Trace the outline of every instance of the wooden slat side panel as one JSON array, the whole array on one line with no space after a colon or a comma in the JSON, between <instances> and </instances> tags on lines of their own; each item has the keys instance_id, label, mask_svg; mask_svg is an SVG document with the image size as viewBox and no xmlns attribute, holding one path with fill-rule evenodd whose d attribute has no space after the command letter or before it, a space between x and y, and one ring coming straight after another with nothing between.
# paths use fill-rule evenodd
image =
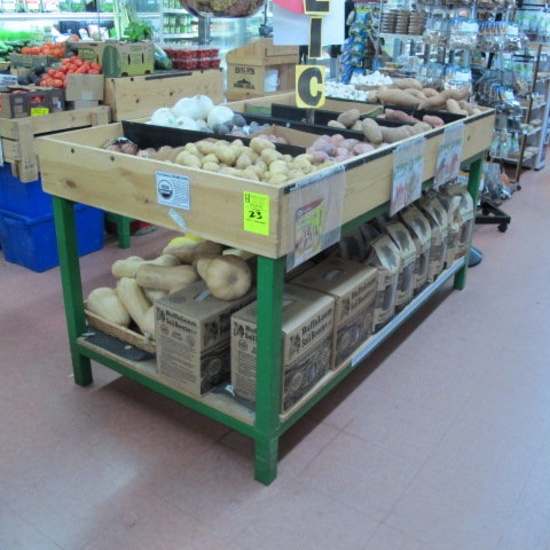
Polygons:
<instances>
[{"instance_id":1,"label":"wooden slat side panel","mask_svg":"<svg viewBox=\"0 0 550 550\"><path fill-rule=\"evenodd\" d=\"M53 137L42 138L40 148L42 187L48 193L179 231L185 230L171 217L171 208L157 203L156 172L161 171L187 176L190 184L190 211L175 208L174 213L183 220L188 232L234 247L243 248L268 257L278 257L280 248L279 236L281 231L278 210L283 192L282 188L260 183L188 169L174 164L130 156L57 140ZM270 235L266 236L244 231L243 224L243 194L245 190L270 196Z\"/></svg>"}]
</instances>

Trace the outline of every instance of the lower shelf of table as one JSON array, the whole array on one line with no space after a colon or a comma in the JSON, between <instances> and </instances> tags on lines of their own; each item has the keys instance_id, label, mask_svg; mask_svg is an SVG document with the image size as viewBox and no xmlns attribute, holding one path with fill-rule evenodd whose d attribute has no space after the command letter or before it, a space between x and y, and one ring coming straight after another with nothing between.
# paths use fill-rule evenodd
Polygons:
<instances>
[{"instance_id":1,"label":"lower shelf of table","mask_svg":"<svg viewBox=\"0 0 550 550\"><path fill-rule=\"evenodd\" d=\"M194 396L171 384L157 374L155 358L136 361L123 357L102 347L82 336L77 341L79 352L83 355L145 385L150 388L184 405L251 437L255 436L255 412L237 401L228 394L212 391L201 397ZM368 339L338 368L327 373L309 393L291 409L279 415L280 425L279 434L284 432L328 393L376 348L423 305L443 285L465 265L465 259L461 258L439 275L437 279L418 294L407 307L396 315L381 329Z\"/></svg>"}]
</instances>

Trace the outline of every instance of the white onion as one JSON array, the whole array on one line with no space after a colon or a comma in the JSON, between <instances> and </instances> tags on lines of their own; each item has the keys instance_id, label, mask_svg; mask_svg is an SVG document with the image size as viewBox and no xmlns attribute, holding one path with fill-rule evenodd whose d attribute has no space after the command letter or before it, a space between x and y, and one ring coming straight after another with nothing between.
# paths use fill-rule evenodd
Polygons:
<instances>
[{"instance_id":1,"label":"white onion","mask_svg":"<svg viewBox=\"0 0 550 550\"><path fill-rule=\"evenodd\" d=\"M182 116L191 118L195 120L202 117L202 111L198 102L195 98L185 97L178 100L174 106L172 107L172 111L176 117L182 117Z\"/></svg>"},{"instance_id":2,"label":"white onion","mask_svg":"<svg viewBox=\"0 0 550 550\"><path fill-rule=\"evenodd\" d=\"M234 115L233 111L229 108L220 104L219 106L213 107L208 114L207 119L208 126L211 128L219 124L224 124L231 121Z\"/></svg>"},{"instance_id":3,"label":"white onion","mask_svg":"<svg viewBox=\"0 0 550 550\"><path fill-rule=\"evenodd\" d=\"M176 118L170 108L163 107L158 109L152 114L150 122L152 124L161 126L174 127L176 126Z\"/></svg>"}]
</instances>

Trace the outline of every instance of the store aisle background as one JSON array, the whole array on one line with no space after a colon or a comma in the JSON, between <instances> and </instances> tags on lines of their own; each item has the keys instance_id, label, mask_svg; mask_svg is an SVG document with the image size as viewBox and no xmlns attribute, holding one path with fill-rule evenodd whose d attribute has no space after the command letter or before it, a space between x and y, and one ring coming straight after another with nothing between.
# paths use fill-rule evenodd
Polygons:
<instances>
[{"instance_id":1,"label":"store aisle background","mask_svg":"<svg viewBox=\"0 0 550 550\"><path fill-rule=\"evenodd\" d=\"M484 261L469 272L465 291L452 291L449 284L330 395L282 438L278 479L268 488L253 480L252 444L248 439L94 364L94 384L84 389L73 384L58 268L38 275L0 259L0 550L329 550L548 550L550 543L550 279L548 236L550 232L550 169L538 172L524 171L521 190L502 206L513 217L507 233L500 233L494 225L476 226L474 244L484 252ZM129 255L111 239L103 250L81 259L85 292L111 281L108 270L115 259ZM157 252L169 234L161 230L133 239L132 254Z\"/></svg>"}]
</instances>

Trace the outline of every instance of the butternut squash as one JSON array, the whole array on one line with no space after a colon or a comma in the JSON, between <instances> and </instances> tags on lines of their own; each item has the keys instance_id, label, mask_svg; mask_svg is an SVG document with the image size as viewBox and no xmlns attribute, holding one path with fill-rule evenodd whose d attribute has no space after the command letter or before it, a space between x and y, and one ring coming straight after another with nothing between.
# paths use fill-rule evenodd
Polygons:
<instances>
[{"instance_id":1,"label":"butternut squash","mask_svg":"<svg viewBox=\"0 0 550 550\"><path fill-rule=\"evenodd\" d=\"M182 264L191 264L201 256L210 255L217 255L222 253L223 248L221 244L205 240L206 241L192 242L175 245L169 245L163 249L163 254L168 254L176 256Z\"/></svg>"},{"instance_id":2,"label":"butternut squash","mask_svg":"<svg viewBox=\"0 0 550 550\"><path fill-rule=\"evenodd\" d=\"M129 277L136 278L137 270L141 265L146 264L166 266L175 266L180 265L180 261L176 256L168 254L163 254L156 258L151 260L145 260L138 256L131 256L125 259L115 261L112 266L112 273L115 278Z\"/></svg>"},{"instance_id":3,"label":"butternut squash","mask_svg":"<svg viewBox=\"0 0 550 550\"><path fill-rule=\"evenodd\" d=\"M190 265L180 265L171 267L151 264L143 264L138 267L136 276L136 280L139 286L146 289L166 291L171 293L184 288L197 281L199 277L194 267Z\"/></svg>"},{"instance_id":4,"label":"butternut squash","mask_svg":"<svg viewBox=\"0 0 550 550\"><path fill-rule=\"evenodd\" d=\"M221 255L217 256L199 258L195 264L197 271L206 284L212 295L221 300L231 301L243 297L249 290L252 283L252 275L250 267L244 258L234 255Z\"/></svg>"},{"instance_id":5,"label":"butternut squash","mask_svg":"<svg viewBox=\"0 0 550 550\"><path fill-rule=\"evenodd\" d=\"M87 299L86 308L91 312L114 324L125 327L128 327L131 321L129 313L119 298L115 289L108 287L99 287L91 291Z\"/></svg>"},{"instance_id":6,"label":"butternut squash","mask_svg":"<svg viewBox=\"0 0 550 550\"><path fill-rule=\"evenodd\" d=\"M143 291L134 278L128 277L123 277L117 282L116 291L120 300L128 312L132 320L135 322L142 334L154 337L154 325L151 329L151 312L149 311L153 306L146 298Z\"/></svg>"}]
</instances>

